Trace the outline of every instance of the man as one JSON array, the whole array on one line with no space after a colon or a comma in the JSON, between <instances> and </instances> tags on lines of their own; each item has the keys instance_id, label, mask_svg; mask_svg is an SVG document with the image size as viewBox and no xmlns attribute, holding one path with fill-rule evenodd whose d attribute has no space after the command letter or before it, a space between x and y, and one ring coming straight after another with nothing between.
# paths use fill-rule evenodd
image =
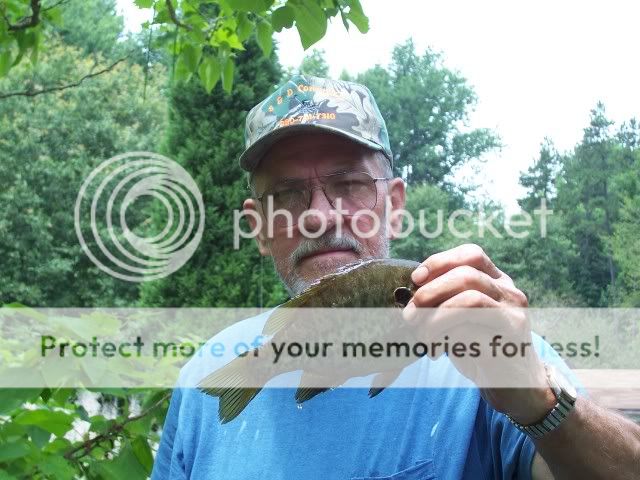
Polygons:
<instances>
[{"instance_id":1,"label":"man","mask_svg":"<svg viewBox=\"0 0 640 480\"><path fill-rule=\"evenodd\" d=\"M574 394L562 374L545 367L548 362L571 375L557 355L532 352L527 358L527 371L514 372L536 388L390 388L370 399L366 389L339 388L315 397L297 409L290 389L264 388L234 420L222 425L218 420L218 400L190 387L174 390L152 478L291 479L378 479L411 480L434 478L638 478L640 474L640 427ZM248 113L245 150L239 163L249 173L252 196L243 203L257 232L256 240L261 254L272 257L278 273L291 294L297 295L317 279L352 261L389 256L389 240L402 227L397 211L405 205L404 181L392 176L392 158L385 124L370 92L362 85L297 75ZM419 308L488 307L507 313L507 307L527 307L526 297L477 245L465 245L429 257L411 275L418 289L403 314L424 338L468 330L471 326L418 316ZM454 383L464 374L476 382L463 363L443 356L435 360L425 358L406 369L421 375L447 377ZM213 338L226 343L254 338L262 329L266 314L237 323ZM526 317L508 313L500 315L502 330L531 339ZM212 366L193 361L183 369L180 384L192 387ZM354 215L354 208L371 211L371 215ZM337 203L347 212L338 215ZM384 220L376 226L373 218Z\"/></svg>"}]
</instances>

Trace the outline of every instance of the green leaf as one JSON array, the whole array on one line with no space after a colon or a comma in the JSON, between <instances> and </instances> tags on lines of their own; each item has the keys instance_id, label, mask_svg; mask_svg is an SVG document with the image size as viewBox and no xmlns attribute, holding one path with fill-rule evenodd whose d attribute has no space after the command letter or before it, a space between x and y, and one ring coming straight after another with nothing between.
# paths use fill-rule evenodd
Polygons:
<instances>
[{"instance_id":1,"label":"green leaf","mask_svg":"<svg viewBox=\"0 0 640 480\"><path fill-rule=\"evenodd\" d=\"M26 402L36 399L40 395L41 389L0 389L0 415L7 414L20 407Z\"/></svg>"},{"instance_id":2,"label":"green leaf","mask_svg":"<svg viewBox=\"0 0 640 480\"><path fill-rule=\"evenodd\" d=\"M184 60L182 56L179 56L176 62L174 74L175 76L175 81L180 82L187 82L192 78L193 72L186 65Z\"/></svg>"},{"instance_id":3,"label":"green leaf","mask_svg":"<svg viewBox=\"0 0 640 480\"><path fill-rule=\"evenodd\" d=\"M236 30L236 34L240 42L247 40L253 31L254 27L254 23L248 19L247 15L243 13L238 14L238 18Z\"/></svg>"},{"instance_id":4,"label":"green leaf","mask_svg":"<svg viewBox=\"0 0 640 480\"><path fill-rule=\"evenodd\" d=\"M39 49L41 41L40 36L40 35L36 33L35 38L36 38L31 50L30 59L32 65L35 65L37 62L39 54Z\"/></svg>"},{"instance_id":5,"label":"green leaf","mask_svg":"<svg viewBox=\"0 0 640 480\"><path fill-rule=\"evenodd\" d=\"M307 0L300 4L294 6L296 24L300 37L302 45L305 50L317 42L326 34L327 24L327 19L322 9L313 0Z\"/></svg>"},{"instance_id":6,"label":"green leaf","mask_svg":"<svg viewBox=\"0 0 640 480\"><path fill-rule=\"evenodd\" d=\"M150 8L153 6L154 0L134 0L134 4L139 8Z\"/></svg>"},{"instance_id":7,"label":"green leaf","mask_svg":"<svg viewBox=\"0 0 640 480\"><path fill-rule=\"evenodd\" d=\"M37 426L60 437L70 430L74 419L74 417L63 412L40 409L38 410L28 410L21 413L15 417L14 422L20 425L32 425Z\"/></svg>"},{"instance_id":8,"label":"green leaf","mask_svg":"<svg viewBox=\"0 0 640 480\"><path fill-rule=\"evenodd\" d=\"M62 26L63 21L62 16L62 9L58 7L53 8L48 8L44 13L44 17L52 24L56 26Z\"/></svg>"},{"instance_id":9,"label":"green leaf","mask_svg":"<svg viewBox=\"0 0 640 480\"><path fill-rule=\"evenodd\" d=\"M192 41L197 44L205 43L206 39L206 37L202 30L199 28L193 28L188 34Z\"/></svg>"},{"instance_id":10,"label":"green leaf","mask_svg":"<svg viewBox=\"0 0 640 480\"><path fill-rule=\"evenodd\" d=\"M341 10L340 13L342 22L346 30L349 31L350 25L349 23L345 12Z\"/></svg>"},{"instance_id":11,"label":"green leaf","mask_svg":"<svg viewBox=\"0 0 640 480\"><path fill-rule=\"evenodd\" d=\"M107 431L113 424L113 422L107 419L101 415L96 415L89 418L90 426L90 430L97 433L103 433Z\"/></svg>"},{"instance_id":12,"label":"green leaf","mask_svg":"<svg viewBox=\"0 0 640 480\"><path fill-rule=\"evenodd\" d=\"M367 33L369 29L369 19L364 13L360 4L359 0L350 0L350 9L347 15L347 17L358 29L361 33Z\"/></svg>"},{"instance_id":13,"label":"green leaf","mask_svg":"<svg viewBox=\"0 0 640 480\"><path fill-rule=\"evenodd\" d=\"M31 440L38 449L43 448L49 441L51 436L50 432L48 432L36 426L29 426L27 431Z\"/></svg>"},{"instance_id":14,"label":"green leaf","mask_svg":"<svg viewBox=\"0 0 640 480\"><path fill-rule=\"evenodd\" d=\"M12 58L10 50L5 50L0 53L0 78L4 77L10 69L12 64Z\"/></svg>"},{"instance_id":15,"label":"green leaf","mask_svg":"<svg viewBox=\"0 0 640 480\"><path fill-rule=\"evenodd\" d=\"M148 473L144 467L133 452L130 444L127 444L122 450L120 454L114 460L107 462L98 462L94 464L95 471L106 478L144 479L148 477Z\"/></svg>"},{"instance_id":16,"label":"green leaf","mask_svg":"<svg viewBox=\"0 0 640 480\"><path fill-rule=\"evenodd\" d=\"M41 449L45 453L51 453L55 454L69 449L71 445L70 441L64 438L57 438L45 446Z\"/></svg>"},{"instance_id":17,"label":"green leaf","mask_svg":"<svg viewBox=\"0 0 640 480\"><path fill-rule=\"evenodd\" d=\"M3 470L0 470L0 480L18 480L18 478L10 474Z\"/></svg>"},{"instance_id":18,"label":"green leaf","mask_svg":"<svg viewBox=\"0 0 640 480\"><path fill-rule=\"evenodd\" d=\"M190 73L195 72L198 66L202 52L202 45L194 45L190 43L183 45L180 55L180 59L182 59L183 64Z\"/></svg>"},{"instance_id":19,"label":"green leaf","mask_svg":"<svg viewBox=\"0 0 640 480\"><path fill-rule=\"evenodd\" d=\"M150 434L150 429L155 417L151 415L146 415L146 416L135 421L129 423L123 428L132 436L141 435L147 438Z\"/></svg>"},{"instance_id":20,"label":"green leaf","mask_svg":"<svg viewBox=\"0 0 640 480\"><path fill-rule=\"evenodd\" d=\"M51 398L53 392L54 391L49 388L44 388L40 393L40 395L39 395L43 402L47 403L50 398Z\"/></svg>"},{"instance_id":21,"label":"green leaf","mask_svg":"<svg viewBox=\"0 0 640 480\"><path fill-rule=\"evenodd\" d=\"M272 50L272 37L273 31L270 25L266 21L262 21L257 24L256 36L257 42L263 53L265 57L269 56Z\"/></svg>"},{"instance_id":22,"label":"green leaf","mask_svg":"<svg viewBox=\"0 0 640 480\"><path fill-rule=\"evenodd\" d=\"M295 19L295 14L294 10L290 7L286 5L275 10L272 14L272 26L275 31L280 32L284 28L291 28Z\"/></svg>"},{"instance_id":23,"label":"green leaf","mask_svg":"<svg viewBox=\"0 0 640 480\"><path fill-rule=\"evenodd\" d=\"M222 74L222 82L224 90L228 93L231 93L232 88L233 84L234 66L233 60L229 57L227 57L225 65Z\"/></svg>"},{"instance_id":24,"label":"green leaf","mask_svg":"<svg viewBox=\"0 0 640 480\"><path fill-rule=\"evenodd\" d=\"M4 462L22 457L28 454L30 450L29 446L27 445L26 441L19 441L21 442L5 443L3 442L2 448L0 448L0 462Z\"/></svg>"},{"instance_id":25,"label":"green leaf","mask_svg":"<svg viewBox=\"0 0 640 480\"><path fill-rule=\"evenodd\" d=\"M242 12L249 12L258 13L266 11L267 7L266 3L262 0L226 0L226 3L233 9Z\"/></svg>"},{"instance_id":26,"label":"green leaf","mask_svg":"<svg viewBox=\"0 0 640 480\"><path fill-rule=\"evenodd\" d=\"M132 442L131 447L133 452L135 456L143 467L147 470L147 473L151 473L153 465L153 457L148 443L146 439L141 436L137 436Z\"/></svg>"},{"instance_id":27,"label":"green leaf","mask_svg":"<svg viewBox=\"0 0 640 480\"><path fill-rule=\"evenodd\" d=\"M244 47L240 41L237 35L226 28L220 28L215 31L210 43L214 46L225 44L233 49L244 50Z\"/></svg>"},{"instance_id":28,"label":"green leaf","mask_svg":"<svg viewBox=\"0 0 640 480\"><path fill-rule=\"evenodd\" d=\"M211 93L211 92L217 83L220 77L221 72L221 68L219 63L217 59L212 57L206 56L202 61L198 72L200 78L207 93Z\"/></svg>"},{"instance_id":29,"label":"green leaf","mask_svg":"<svg viewBox=\"0 0 640 480\"><path fill-rule=\"evenodd\" d=\"M70 478L75 478L77 472L63 456L55 456L51 455L46 458L46 460L38 464L38 468L45 474L55 479Z\"/></svg>"},{"instance_id":30,"label":"green leaf","mask_svg":"<svg viewBox=\"0 0 640 480\"><path fill-rule=\"evenodd\" d=\"M65 388L59 388L54 392L52 393L51 397L58 405L63 406L68 402L70 397L75 393L75 389Z\"/></svg>"}]
</instances>

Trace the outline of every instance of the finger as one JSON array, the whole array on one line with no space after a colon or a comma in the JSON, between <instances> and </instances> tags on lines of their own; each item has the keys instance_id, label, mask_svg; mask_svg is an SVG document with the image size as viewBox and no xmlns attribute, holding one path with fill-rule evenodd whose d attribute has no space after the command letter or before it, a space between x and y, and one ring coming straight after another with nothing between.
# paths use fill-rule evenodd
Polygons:
<instances>
[{"instance_id":1,"label":"finger","mask_svg":"<svg viewBox=\"0 0 640 480\"><path fill-rule=\"evenodd\" d=\"M439 341L456 329L464 333L464 337L468 342L480 340L497 334L512 337L515 333L519 336L523 330L519 323L521 319L517 316L510 316L510 308L502 308L501 304L479 291L467 290L444 302L441 307L433 309L417 309L417 314L413 320L421 338Z\"/></svg>"},{"instance_id":2,"label":"finger","mask_svg":"<svg viewBox=\"0 0 640 480\"><path fill-rule=\"evenodd\" d=\"M449 250L432 255L425 260L413 273L412 280L416 285L420 286L438 277L448 271L458 266L467 265L471 266L485 273L495 279L500 278L503 274L495 265L480 246L473 244L464 244Z\"/></svg>"},{"instance_id":3,"label":"finger","mask_svg":"<svg viewBox=\"0 0 640 480\"><path fill-rule=\"evenodd\" d=\"M479 291L497 301L503 300L505 295L499 283L487 274L468 265L464 265L455 268L434 279L428 283L420 287L414 295L412 301L419 307L437 307L443 302L459 294L466 290L474 290Z\"/></svg>"},{"instance_id":4,"label":"finger","mask_svg":"<svg viewBox=\"0 0 640 480\"><path fill-rule=\"evenodd\" d=\"M403 318L409 325L430 324L435 323L434 318L438 318L447 316L465 318L465 309L482 308L497 308L501 304L482 292L475 290L465 290L448 299L440 304L438 308L428 307L423 307L417 308L417 304L412 300L403 310ZM451 309L451 312L446 311L445 309Z\"/></svg>"}]
</instances>

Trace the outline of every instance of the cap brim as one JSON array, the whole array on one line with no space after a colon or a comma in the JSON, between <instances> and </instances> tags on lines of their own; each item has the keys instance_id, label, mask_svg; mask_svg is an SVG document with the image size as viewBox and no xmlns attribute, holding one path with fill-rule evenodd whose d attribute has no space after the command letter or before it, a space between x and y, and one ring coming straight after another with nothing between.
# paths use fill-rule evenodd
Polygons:
<instances>
[{"instance_id":1,"label":"cap brim","mask_svg":"<svg viewBox=\"0 0 640 480\"><path fill-rule=\"evenodd\" d=\"M325 131L346 138L371 149L378 151L385 151L381 145L363 138L356 134L352 134L328 125L318 124L299 124L280 128L265 135L243 152L239 160L241 168L250 172L254 171L260 161L271 147L277 142L284 138L304 132L312 132Z\"/></svg>"}]
</instances>

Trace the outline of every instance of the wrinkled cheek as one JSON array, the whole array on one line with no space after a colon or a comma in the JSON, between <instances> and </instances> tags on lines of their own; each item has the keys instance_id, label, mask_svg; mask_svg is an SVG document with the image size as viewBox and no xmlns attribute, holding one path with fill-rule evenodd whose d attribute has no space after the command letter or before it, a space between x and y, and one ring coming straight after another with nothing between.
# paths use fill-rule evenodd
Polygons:
<instances>
[{"instance_id":1,"label":"wrinkled cheek","mask_svg":"<svg viewBox=\"0 0 640 480\"><path fill-rule=\"evenodd\" d=\"M383 219L374 212L366 212L353 217L352 218L349 226L351 230L356 238L368 243L372 242L384 232L384 226Z\"/></svg>"}]
</instances>

